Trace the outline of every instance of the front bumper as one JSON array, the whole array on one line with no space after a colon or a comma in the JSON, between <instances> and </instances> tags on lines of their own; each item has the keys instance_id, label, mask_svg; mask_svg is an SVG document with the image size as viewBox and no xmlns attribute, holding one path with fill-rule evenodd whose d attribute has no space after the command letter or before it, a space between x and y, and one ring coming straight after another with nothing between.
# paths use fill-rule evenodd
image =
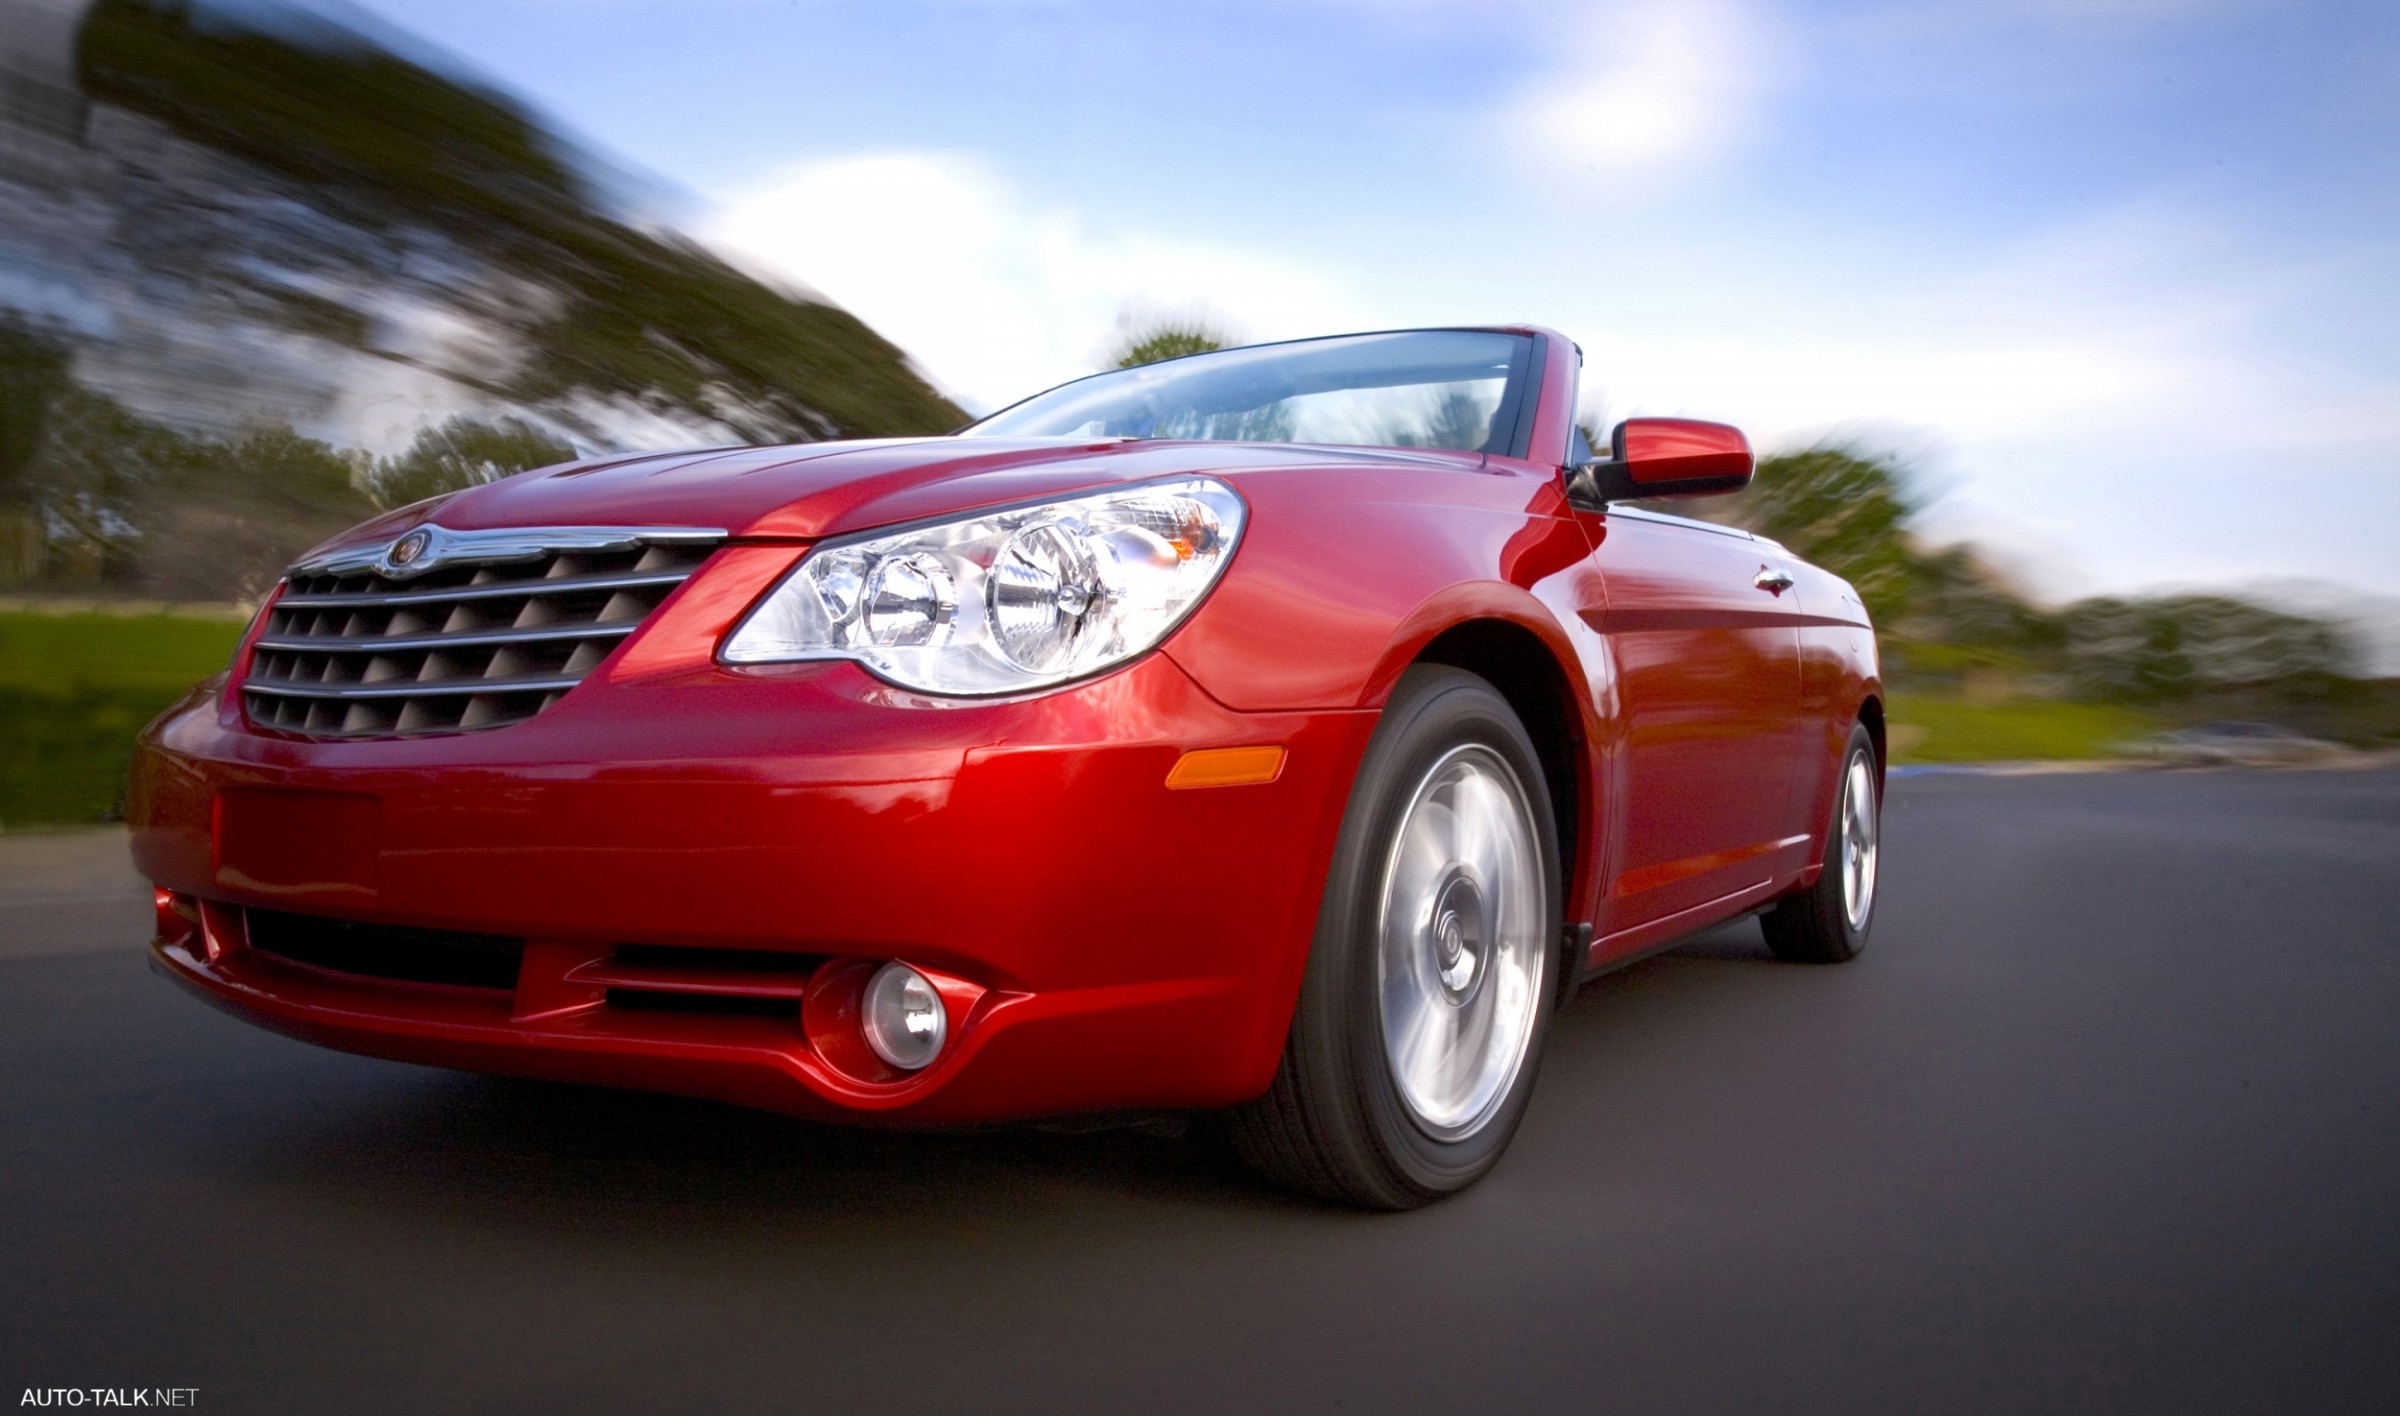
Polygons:
<instances>
[{"instance_id":1,"label":"front bumper","mask_svg":"<svg viewBox=\"0 0 2400 1416\"><path fill-rule=\"evenodd\" d=\"M306 741L248 729L230 692L197 693L150 727L137 751L128 810L137 865L162 889L155 966L210 1001L261 1025L328 1046L401 1060L699 1095L803 1114L946 1124L1091 1110L1222 1106L1258 1094L1271 1079L1294 1003L1344 797L1373 721L1370 713L1243 714L1218 705L1163 652L1095 681L1019 702L932 702L894 690L847 663L746 671L662 659L651 673L601 672L538 718L481 734L388 741ZM513 989L370 977L252 946L247 922L256 911L523 940ZM891 957L938 975L951 1007L951 1043L923 1073L882 1072L839 1039L842 980ZM626 1005L624 957L677 958L677 949L754 951L792 965L809 992L785 1012ZM1173 791L1166 777L1187 751L1266 744L1287 749L1280 776L1263 784Z\"/></svg>"}]
</instances>

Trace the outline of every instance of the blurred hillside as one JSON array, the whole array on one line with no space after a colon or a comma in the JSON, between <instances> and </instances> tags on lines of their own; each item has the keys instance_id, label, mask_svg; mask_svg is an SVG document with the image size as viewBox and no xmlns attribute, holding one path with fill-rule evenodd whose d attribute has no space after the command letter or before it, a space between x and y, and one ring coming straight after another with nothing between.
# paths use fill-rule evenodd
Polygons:
<instances>
[{"instance_id":1,"label":"blurred hillside","mask_svg":"<svg viewBox=\"0 0 2400 1416\"><path fill-rule=\"evenodd\" d=\"M592 449L942 432L966 420L886 341L838 307L763 284L687 240L614 211L588 160L522 109L317 16L259 3L197 5L158 0L0 0L0 586L95 589L186 599L254 594L294 551L392 500Z\"/></svg>"}]
</instances>

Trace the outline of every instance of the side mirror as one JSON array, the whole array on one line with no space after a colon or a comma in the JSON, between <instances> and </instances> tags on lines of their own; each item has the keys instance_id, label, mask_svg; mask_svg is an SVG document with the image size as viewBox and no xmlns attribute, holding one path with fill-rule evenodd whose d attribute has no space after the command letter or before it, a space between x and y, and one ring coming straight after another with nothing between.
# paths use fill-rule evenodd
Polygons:
<instances>
[{"instance_id":1,"label":"side mirror","mask_svg":"<svg viewBox=\"0 0 2400 1416\"><path fill-rule=\"evenodd\" d=\"M1746 438L1738 429L1724 424L1673 418L1637 418L1618 423L1611 436L1612 457L1605 461L1591 461L1568 469L1566 488L1571 500L1595 507L1616 500L1722 494L1739 491L1751 482L1755 460Z\"/></svg>"}]
</instances>

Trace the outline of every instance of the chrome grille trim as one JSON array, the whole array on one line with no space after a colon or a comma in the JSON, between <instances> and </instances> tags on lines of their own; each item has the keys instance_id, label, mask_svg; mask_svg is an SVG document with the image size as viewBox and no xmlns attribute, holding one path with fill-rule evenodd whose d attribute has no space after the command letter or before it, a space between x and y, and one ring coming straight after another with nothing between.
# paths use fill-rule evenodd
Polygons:
<instances>
[{"instance_id":1,"label":"chrome grille trim","mask_svg":"<svg viewBox=\"0 0 2400 1416\"><path fill-rule=\"evenodd\" d=\"M522 593L522 586L513 581L454 589L406 591L375 595L285 595L278 603L285 606L313 608L333 607L354 608L377 608L463 599L490 598ZM554 591L636 588L680 583L685 574L679 572L552 579L545 584Z\"/></svg>"},{"instance_id":2,"label":"chrome grille trim","mask_svg":"<svg viewBox=\"0 0 2400 1416\"><path fill-rule=\"evenodd\" d=\"M639 626L635 621L557 628L488 630L412 636L344 636L277 638L261 637L255 647L264 650L288 650L304 652L355 650L391 651L546 641L556 639L592 639L624 636Z\"/></svg>"},{"instance_id":3,"label":"chrome grille trim","mask_svg":"<svg viewBox=\"0 0 2400 1416\"><path fill-rule=\"evenodd\" d=\"M478 730L520 721L547 709L612 652L725 538L725 532L698 528L550 527L456 532L427 523L393 541L329 553L295 565L246 661L242 693L249 719L259 726L318 738L390 738Z\"/></svg>"},{"instance_id":4,"label":"chrome grille trim","mask_svg":"<svg viewBox=\"0 0 2400 1416\"><path fill-rule=\"evenodd\" d=\"M445 694L493 694L561 691L576 685L580 678L477 679L419 682L396 686L360 685L306 685L294 683L246 684L244 690L272 696L308 699L372 699L405 698Z\"/></svg>"},{"instance_id":5,"label":"chrome grille trim","mask_svg":"<svg viewBox=\"0 0 2400 1416\"><path fill-rule=\"evenodd\" d=\"M414 579L452 563L500 564L535 560L563 554L623 552L640 546L717 542L725 538L724 530L684 527L525 527L455 531L427 522L389 543L340 548L294 565L291 575L345 575L369 571L394 579ZM400 564L391 557L397 547L419 533L427 537L425 549L412 560Z\"/></svg>"}]
</instances>

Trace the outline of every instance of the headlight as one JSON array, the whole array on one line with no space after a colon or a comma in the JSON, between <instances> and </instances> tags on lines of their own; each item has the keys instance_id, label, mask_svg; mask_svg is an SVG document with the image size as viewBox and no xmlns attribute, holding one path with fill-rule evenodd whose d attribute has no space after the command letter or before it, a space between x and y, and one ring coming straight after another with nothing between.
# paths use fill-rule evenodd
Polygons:
<instances>
[{"instance_id":1,"label":"headlight","mask_svg":"<svg viewBox=\"0 0 2400 1416\"><path fill-rule=\"evenodd\" d=\"M1228 564L1243 523L1244 506L1228 485L1205 477L1116 488L889 533L828 541L813 549L745 618L724 643L719 657L732 665L838 658L854 659L895 684L945 696L1018 693L1090 675L1156 646L1206 594Z\"/></svg>"}]
</instances>

